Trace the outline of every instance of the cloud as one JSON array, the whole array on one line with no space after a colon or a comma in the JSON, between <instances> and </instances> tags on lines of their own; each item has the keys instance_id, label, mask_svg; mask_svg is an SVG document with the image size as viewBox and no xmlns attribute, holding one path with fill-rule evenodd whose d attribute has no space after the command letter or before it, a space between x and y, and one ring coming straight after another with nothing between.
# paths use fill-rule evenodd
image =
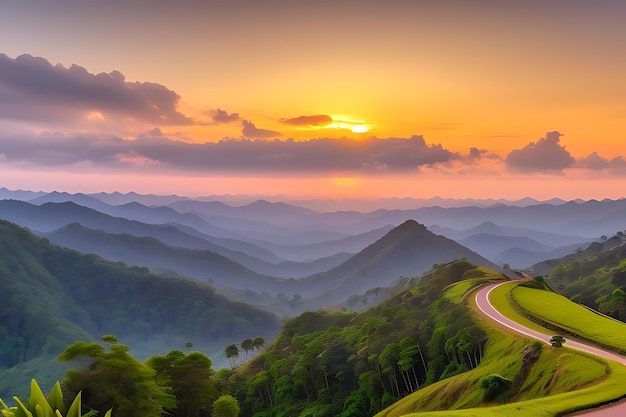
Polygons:
<instances>
[{"instance_id":1,"label":"cloud","mask_svg":"<svg viewBox=\"0 0 626 417\"><path fill-rule=\"evenodd\" d=\"M25 54L13 59L4 54L0 54L0 118L7 120L17 120L35 122L68 122L89 117L123 119L130 119L142 122L175 125L191 124L193 120L176 110L181 98L177 93L160 84L147 82L127 82L123 74L118 71L107 73L92 74L82 67L73 65L68 68L59 65L53 66L46 59Z\"/></svg>"},{"instance_id":2,"label":"cloud","mask_svg":"<svg viewBox=\"0 0 626 417\"><path fill-rule=\"evenodd\" d=\"M415 135L408 139L398 138L380 139L372 138L366 142L370 152L367 161L370 164L392 170L408 170L415 169L420 166L447 162L456 157L455 154L443 148L441 144L433 145L427 145L423 137Z\"/></svg>"},{"instance_id":3,"label":"cloud","mask_svg":"<svg viewBox=\"0 0 626 417\"><path fill-rule=\"evenodd\" d=\"M469 152L468 159L471 161L478 160L485 156L486 155L488 151L483 149L479 149L475 147L471 147Z\"/></svg>"},{"instance_id":4,"label":"cloud","mask_svg":"<svg viewBox=\"0 0 626 417\"><path fill-rule=\"evenodd\" d=\"M480 149L475 147L471 147L468 154L465 158L466 162L473 163L482 160L486 159L495 160L500 160L502 159L499 155L484 149Z\"/></svg>"},{"instance_id":5,"label":"cloud","mask_svg":"<svg viewBox=\"0 0 626 417\"><path fill-rule=\"evenodd\" d=\"M279 120L283 123L288 125L301 127L318 126L325 126L332 123L333 121L332 117L327 115L318 115L304 116L305 115L292 118L286 118Z\"/></svg>"},{"instance_id":6,"label":"cloud","mask_svg":"<svg viewBox=\"0 0 626 417\"><path fill-rule=\"evenodd\" d=\"M242 135L247 138L269 138L283 135L280 132L264 129L257 128L251 121L246 120L242 120L242 124L243 126L242 131Z\"/></svg>"},{"instance_id":7,"label":"cloud","mask_svg":"<svg viewBox=\"0 0 626 417\"><path fill-rule=\"evenodd\" d=\"M213 122L218 123L227 123L235 121L240 120L240 117L238 113L233 113L229 114L228 112L222 109L217 108L217 109L212 112L212 118Z\"/></svg>"},{"instance_id":8,"label":"cloud","mask_svg":"<svg viewBox=\"0 0 626 417\"><path fill-rule=\"evenodd\" d=\"M68 135L58 132L45 132L38 136L21 134L2 137L0 141L0 154L4 155L5 162L14 162L45 166L64 166L87 162L97 165L118 165L120 160L119 156L128 150L127 141L116 136L93 133L80 133Z\"/></svg>"},{"instance_id":9,"label":"cloud","mask_svg":"<svg viewBox=\"0 0 626 417\"><path fill-rule=\"evenodd\" d=\"M21 165L66 166L77 165L113 168L134 165L140 167L202 172L258 173L265 172L297 174L316 173L320 174L342 172L375 173L416 171L420 168L448 162L459 156L438 145L428 145L422 137L380 139L375 137L357 140L345 138L339 139L322 138L303 141L292 140L224 139L218 142L192 143L173 140L164 136L159 129L154 129L132 140L99 134L65 134L54 132L37 135L25 135L17 136L0 135L0 155L4 155L3 163L16 163Z\"/></svg>"},{"instance_id":10,"label":"cloud","mask_svg":"<svg viewBox=\"0 0 626 417\"><path fill-rule=\"evenodd\" d=\"M505 160L507 166L511 169L524 172L558 172L570 167L575 163L575 159L571 155L563 146L559 145L560 136L563 136L557 131L547 132L545 138L540 139L538 142L531 142L523 148L511 151L507 156Z\"/></svg>"},{"instance_id":11,"label":"cloud","mask_svg":"<svg viewBox=\"0 0 626 417\"><path fill-rule=\"evenodd\" d=\"M597 152L594 152L589 155L576 161L575 167L578 168L593 170L618 169L626 168L626 161L620 156L609 160L600 156Z\"/></svg>"}]
</instances>

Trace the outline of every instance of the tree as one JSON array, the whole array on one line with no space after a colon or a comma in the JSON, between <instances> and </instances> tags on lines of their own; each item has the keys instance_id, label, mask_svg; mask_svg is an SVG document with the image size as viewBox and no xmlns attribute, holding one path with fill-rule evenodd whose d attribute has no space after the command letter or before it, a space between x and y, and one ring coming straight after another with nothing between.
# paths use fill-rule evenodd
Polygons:
<instances>
[{"instance_id":1,"label":"tree","mask_svg":"<svg viewBox=\"0 0 626 417\"><path fill-rule=\"evenodd\" d=\"M553 347L562 347L563 343L566 341L564 337L559 335L555 335L550 339L550 343L552 346Z\"/></svg>"},{"instance_id":2,"label":"tree","mask_svg":"<svg viewBox=\"0 0 626 417\"><path fill-rule=\"evenodd\" d=\"M59 356L59 360L66 361L88 357L89 361L85 369L68 371L65 376L64 383L70 394L77 395L81 392L84 405L102 413L111 408L114 415L129 417L160 417L164 410L173 409L176 403L175 397L169 393L167 388L157 385L155 378L156 374L153 369L142 363L128 353L129 347L118 343L113 343L113 338L109 336L105 337L111 343L108 352L100 344L81 341L73 343Z\"/></svg>"},{"instance_id":3,"label":"tree","mask_svg":"<svg viewBox=\"0 0 626 417\"><path fill-rule=\"evenodd\" d=\"M246 355L246 360L247 358L248 352L253 349L253 343L252 339L246 339L241 343L241 347L244 351Z\"/></svg>"},{"instance_id":4,"label":"tree","mask_svg":"<svg viewBox=\"0 0 626 417\"><path fill-rule=\"evenodd\" d=\"M213 404L213 417L238 417L240 412L240 407L238 402L235 398L230 395L223 395L216 400Z\"/></svg>"},{"instance_id":5,"label":"tree","mask_svg":"<svg viewBox=\"0 0 626 417\"><path fill-rule=\"evenodd\" d=\"M112 335L103 335L102 337L101 335L101 340L106 343L113 345L118 343L118 340L116 336Z\"/></svg>"},{"instance_id":6,"label":"tree","mask_svg":"<svg viewBox=\"0 0 626 417\"><path fill-rule=\"evenodd\" d=\"M260 337L256 337L252 342L252 347L255 349L259 350L264 346L265 342L264 338Z\"/></svg>"},{"instance_id":7,"label":"tree","mask_svg":"<svg viewBox=\"0 0 626 417\"><path fill-rule=\"evenodd\" d=\"M398 366L404 379L405 383L409 388L411 392L412 392L419 388L419 379L414 366L417 361L418 354L420 354L420 347L412 337L406 337L399 342L400 353L400 357L398 361ZM425 366L424 368L424 374L426 371Z\"/></svg>"},{"instance_id":8,"label":"tree","mask_svg":"<svg viewBox=\"0 0 626 417\"><path fill-rule=\"evenodd\" d=\"M154 356L148 359L147 365L156 370L159 385L171 388L177 400L176 408L172 414L179 417L197 416L201 409L209 405L217 396L217 390L211 379L214 373L211 360L201 352L193 352L186 354L178 350L173 350L165 356Z\"/></svg>"},{"instance_id":9,"label":"tree","mask_svg":"<svg viewBox=\"0 0 626 417\"><path fill-rule=\"evenodd\" d=\"M626 318L626 292L621 288L616 288L610 295L606 295L598 298L598 310L603 313L611 316L619 320ZM626 278L626 272L619 271L614 274L613 281L616 282L615 278L620 276L621 273Z\"/></svg>"},{"instance_id":10,"label":"tree","mask_svg":"<svg viewBox=\"0 0 626 417\"><path fill-rule=\"evenodd\" d=\"M239 354L239 350L237 346L238 345L233 344L229 345L225 348L225 355L229 362L232 368L234 369L236 360L238 358Z\"/></svg>"},{"instance_id":11,"label":"tree","mask_svg":"<svg viewBox=\"0 0 626 417\"><path fill-rule=\"evenodd\" d=\"M398 397L401 395L399 385L397 380L396 371L398 362L400 359L400 348L398 343L391 343L385 346L385 347L378 357L378 361L381 367L381 372L384 374L388 374L392 392ZM394 386L395 388L395 394L394 391Z\"/></svg>"},{"instance_id":12,"label":"tree","mask_svg":"<svg viewBox=\"0 0 626 417\"><path fill-rule=\"evenodd\" d=\"M259 394L261 400L267 407L271 407L272 403L272 391L270 388L270 377L268 371L260 371L255 377L251 379L249 387L249 391L256 392Z\"/></svg>"},{"instance_id":13,"label":"tree","mask_svg":"<svg viewBox=\"0 0 626 417\"><path fill-rule=\"evenodd\" d=\"M494 400L497 396L506 391L511 387L512 381L498 374L492 374L482 378L479 383L481 388L485 391L484 396L486 401L490 401Z\"/></svg>"}]
</instances>

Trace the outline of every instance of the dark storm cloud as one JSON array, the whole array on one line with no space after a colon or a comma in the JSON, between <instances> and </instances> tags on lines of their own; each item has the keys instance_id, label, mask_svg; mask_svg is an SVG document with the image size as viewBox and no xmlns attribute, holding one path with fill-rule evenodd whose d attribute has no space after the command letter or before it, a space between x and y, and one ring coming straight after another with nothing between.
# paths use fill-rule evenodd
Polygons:
<instances>
[{"instance_id":1,"label":"dark storm cloud","mask_svg":"<svg viewBox=\"0 0 626 417\"><path fill-rule=\"evenodd\" d=\"M247 120L243 120L242 123L243 128L242 129L242 135L247 138L270 138L283 135L279 132L265 129L257 128L252 122Z\"/></svg>"},{"instance_id":2,"label":"dark storm cloud","mask_svg":"<svg viewBox=\"0 0 626 417\"><path fill-rule=\"evenodd\" d=\"M213 122L218 123L227 123L235 121L240 120L240 117L238 113L230 113L230 114L226 111L218 108L212 112L212 118Z\"/></svg>"},{"instance_id":3,"label":"dark storm cloud","mask_svg":"<svg viewBox=\"0 0 626 417\"><path fill-rule=\"evenodd\" d=\"M147 82L126 82L123 74L118 71L107 73L92 74L82 67L75 65L66 68L60 65L53 66L45 59L28 55L21 55L14 59L0 53L0 117L9 120L21 120L37 122L48 121L70 121L77 118L84 118L91 112L99 112L106 118L121 118L161 124L190 124L192 120L176 110L180 97L177 93L160 84Z\"/></svg>"},{"instance_id":4,"label":"dark storm cloud","mask_svg":"<svg viewBox=\"0 0 626 417\"><path fill-rule=\"evenodd\" d=\"M531 172L558 172L570 167L576 162L568 151L564 147L559 144L561 134L557 131L547 132L546 137L536 142L531 142L523 148L511 151L507 156L505 161L508 167L516 171Z\"/></svg>"},{"instance_id":5,"label":"dark storm cloud","mask_svg":"<svg viewBox=\"0 0 626 417\"><path fill-rule=\"evenodd\" d=\"M281 172L285 173L364 172L392 172L416 170L420 167L448 162L459 156L438 145L428 145L421 136L414 136L408 139L403 138L335 139L323 138L304 141L280 140L225 139L221 141L197 144L175 141L163 136L160 130L155 129L133 140L101 135L49 133L34 137L0 137L0 161L36 164L48 166L69 165L78 163L113 167L124 166L137 161L146 162L163 167L201 172Z\"/></svg>"},{"instance_id":6,"label":"dark storm cloud","mask_svg":"<svg viewBox=\"0 0 626 417\"><path fill-rule=\"evenodd\" d=\"M301 127L312 126L324 126L329 124L333 122L332 117L327 115L318 115L304 116L305 115L297 117L281 119L280 121L285 124L295 126Z\"/></svg>"}]
</instances>

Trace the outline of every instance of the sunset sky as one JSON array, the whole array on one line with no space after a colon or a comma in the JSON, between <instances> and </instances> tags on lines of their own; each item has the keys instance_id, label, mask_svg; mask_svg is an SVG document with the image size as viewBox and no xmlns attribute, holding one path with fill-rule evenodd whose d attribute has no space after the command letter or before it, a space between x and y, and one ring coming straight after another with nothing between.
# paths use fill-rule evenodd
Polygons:
<instances>
[{"instance_id":1,"label":"sunset sky","mask_svg":"<svg viewBox=\"0 0 626 417\"><path fill-rule=\"evenodd\" d=\"M419 197L494 198L621 198L626 184L626 0L530 0L526 1L476 0L349 0L106 0L7 0L0 3L0 188L50 191L87 192L111 191L186 195L239 194L337 198Z\"/></svg>"}]
</instances>

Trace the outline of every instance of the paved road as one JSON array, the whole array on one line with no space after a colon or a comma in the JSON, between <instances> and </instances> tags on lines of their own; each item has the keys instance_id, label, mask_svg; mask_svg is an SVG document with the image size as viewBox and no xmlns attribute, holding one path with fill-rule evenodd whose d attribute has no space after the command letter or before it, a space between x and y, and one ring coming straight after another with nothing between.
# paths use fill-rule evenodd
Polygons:
<instances>
[{"instance_id":1,"label":"paved road","mask_svg":"<svg viewBox=\"0 0 626 417\"><path fill-rule=\"evenodd\" d=\"M533 330L521 325L498 312L489 301L489 293L496 287L507 282L501 282L488 285L480 290L476 296L476 302L478 307L483 313L493 320L521 334L544 342L549 343L551 336ZM626 357L614 353L603 349L580 342L568 339L566 343L568 348L572 348L604 358L616 361L626 366ZM589 417L607 417L626 416L626 401L621 401L614 404L596 409L570 415L577 415Z\"/></svg>"}]
</instances>

